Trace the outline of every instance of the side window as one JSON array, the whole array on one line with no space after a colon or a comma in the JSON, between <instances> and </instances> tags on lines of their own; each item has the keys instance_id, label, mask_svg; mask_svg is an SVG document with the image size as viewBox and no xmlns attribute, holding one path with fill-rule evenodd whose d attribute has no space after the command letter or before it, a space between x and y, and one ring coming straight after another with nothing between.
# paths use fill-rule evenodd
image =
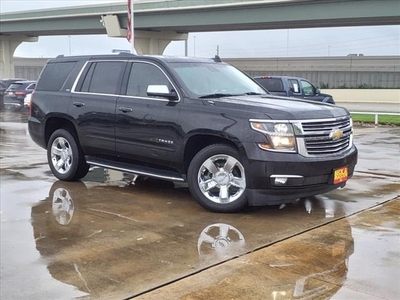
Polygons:
<instances>
[{"instance_id":1,"label":"side window","mask_svg":"<svg viewBox=\"0 0 400 300\"><path fill-rule=\"evenodd\" d=\"M315 93L315 89L313 85L307 81L303 80L301 80L301 85L304 92L304 95L308 95L309 96L317 94Z\"/></svg>"},{"instance_id":2,"label":"side window","mask_svg":"<svg viewBox=\"0 0 400 300\"><path fill-rule=\"evenodd\" d=\"M83 82L82 86L80 90L82 92L89 92L89 89L92 77L93 77L93 73L96 65L96 63L91 63L89 67L89 68L88 72L87 72Z\"/></svg>"},{"instance_id":3,"label":"side window","mask_svg":"<svg viewBox=\"0 0 400 300\"><path fill-rule=\"evenodd\" d=\"M165 75L159 68L154 65L147 63L133 63L130 73L127 88L127 95L132 96L145 97L149 97L147 94L147 89L149 85L167 85L169 89L171 89L171 85L168 79Z\"/></svg>"},{"instance_id":4,"label":"side window","mask_svg":"<svg viewBox=\"0 0 400 300\"><path fill-rule=\"evenodd\" d=\"M73 61L74 62L66 62L48 63L45 67L40 76L39 82L37 86L37 90L54 91L58 91L61 89L68 77L77 62Z\"/></svg>"},{"instance_id":5,"label":"side window","mask_svg":"<svg viewBox=\"0 0 400 300\"><path fill-rule=\"evenodd\" d=\"M293 93L300 93L300 89L299 85L298 80L294 79L290 79L288 80L289 86L289 87Z\"/></svg>"},{"instance_id":6,"label":"side window","mask_svg":"<svg viewBox=\"0 0 400 300\"><path fill-rule=\"evenodd\" d=\"M262 78L257 80L260 84L264 86L268 91L273 92L283 92L284 90L283 84L281 79L277 78Z\"/></svg>"},{"instance_id":7,"label":"side window","mask_svg":"<svg viewBox=\"0 0 400 300\"><path fill-rule=\"evenodd\" d=\"M102 62L92 63L87 73L81 88L81 92L99 93L104 94L116 94L118 89L118 83L122 74L123 69L125 65L125 62L107 61Z\"/></svg>"},{"instance_id":8,"label":"side window","mask_svg":"<svg viewBox=\"0 0 400 300\"><path fill-rule=\"evenodd\" d=\"M36 86L36 84L32 84L28 86L27 89L28 90L34 90Z\"/></svg>"}]
</instances>

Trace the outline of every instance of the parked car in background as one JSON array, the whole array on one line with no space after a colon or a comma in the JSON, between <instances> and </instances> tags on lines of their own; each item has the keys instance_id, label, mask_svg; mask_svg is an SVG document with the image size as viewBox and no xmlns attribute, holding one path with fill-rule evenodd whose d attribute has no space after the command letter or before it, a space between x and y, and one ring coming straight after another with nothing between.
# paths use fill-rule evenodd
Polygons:
<instances>
[{"instance_id":1,"label":"parked car in background","mask_svg":"<svg viewBox=\"0 0 400 300\"><path fill-rule=\"evenodd\" d=\"M24 81L27 79L15 78L6 78L4 79L0 79L0 109L4 109L4 94L7 88L13 83L17 81Z\"/></svg>"},{"instance_id":2,"label":"parked car in background","mask_svg":"<svg viewBox=\"0 0 400 300\"><path fill-rule=\"evenodd\" d=\"M27 94L24 99L24 107L30 108L31 104L31 100L33 93L29 93L31 94Z\"/></svg>"},{"instance_id":3,"label":"parked car in background","mask_svg":"<svg viewBox=\"0 0 400 300\"><path fill-rule=\"evenodd\" d=\"M14 109L18 110L24 107L24 100L27 94L31 94L34 90L36 86L36 81L30 81L24 80L26 81L17 81L11 84L7 89L4 94L4 104L6 108Z\"/></svg>"},{"instance_id":4,"label":"parked car in background","mask_svg":"<svg viewBox=\"0 0 400 300\"><path fill-rule=\"evenodd\" d=\"M317 101L326 103L335 104L332 96L328 94L324 94L320 92L321 91L304 78L284 76L258 76L253 78L265 88L272 94L280 96L290 97Z\"/></svg>"}]
</instances>

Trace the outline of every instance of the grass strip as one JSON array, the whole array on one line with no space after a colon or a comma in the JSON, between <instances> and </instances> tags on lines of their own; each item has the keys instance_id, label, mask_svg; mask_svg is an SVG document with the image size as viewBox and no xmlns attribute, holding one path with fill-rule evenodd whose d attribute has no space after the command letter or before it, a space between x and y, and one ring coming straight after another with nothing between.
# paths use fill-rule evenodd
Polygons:
<instances>
[{"instance_id":1,"label":"grass strip","mask_svg":"<svg viewBox=\"0 0 400 300\"><path fill-rule=\"evenodd\" d=\"M379 115L379 112L378 115L378 123L384 125L395 125L400 126L400 116L394 115ZM375 123L375 115L365 114L352 114L352 118L354 122L367 123Z\"/></svg>"}]
</instances>

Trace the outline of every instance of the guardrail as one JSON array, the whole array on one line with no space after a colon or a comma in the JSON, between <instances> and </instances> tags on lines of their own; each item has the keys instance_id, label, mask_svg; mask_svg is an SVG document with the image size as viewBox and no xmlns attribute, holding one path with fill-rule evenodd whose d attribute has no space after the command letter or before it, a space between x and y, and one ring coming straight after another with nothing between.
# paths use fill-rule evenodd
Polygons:
<instances>
[{"instance_id":1,"label":"guardrail","mask_svg":"<svg viewBox=\"0 0 400 300\"><path fill-rule=\"evenodd\" d=\"M349 112L352 114L360 114L373 115L375 116L374 120L374 124L376 125L380 124L378 122L379 115L385 115L400 116L400 113L393 113L377 112Z\"/></svg>"}]
</instances>

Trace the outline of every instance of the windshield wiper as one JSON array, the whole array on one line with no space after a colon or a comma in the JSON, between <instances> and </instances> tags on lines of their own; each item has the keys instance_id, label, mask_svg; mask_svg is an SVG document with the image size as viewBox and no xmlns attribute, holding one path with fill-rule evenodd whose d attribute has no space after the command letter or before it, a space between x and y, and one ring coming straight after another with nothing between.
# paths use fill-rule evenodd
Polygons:
<instances>
[{"instance_id":1,"label":"windshield wiper","mask_svg":"<svg viewBox=\"0 0 400 300\"><path fill-rule=\"evenodd\" d=\"M201 98L216 98L229 97L236 96L253 95L262 95L261 93L253 92L245 92L247 93L237 94L233 94L217 93L205 95L198 97Z\"/></svg>"},{"instance_id":2,"label":"windshield wiper","mask_svg":"<svg viewBox=\"0 0 400 300\"><path fill-rule=\"evenodd\" d=\"M236 96L232 94L217 93L213 93L215 94L211 94L200 96L199 98L203 99L206 98L218 98L227 97Z\"/></svg>"},{"instance_id":3,"label":"windshield wiper","mask_svg":"<svg viewBox=\"0 0 400 300\"><path fill-rule=\"evenodd\" d=\"M253 92L248 92L243 94L247 95L263 95L261 93Z\"/></svg>"}]
</instances>

